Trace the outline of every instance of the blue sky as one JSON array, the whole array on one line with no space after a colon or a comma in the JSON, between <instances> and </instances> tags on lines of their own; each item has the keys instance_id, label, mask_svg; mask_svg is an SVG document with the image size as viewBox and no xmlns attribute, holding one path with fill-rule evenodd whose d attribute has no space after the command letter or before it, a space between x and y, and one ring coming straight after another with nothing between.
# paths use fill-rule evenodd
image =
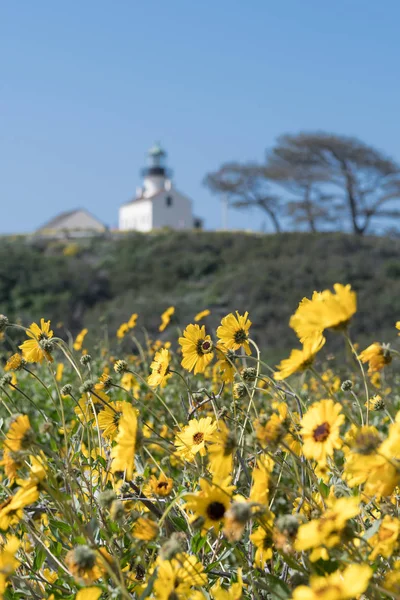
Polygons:
<instances>
[{"instance_id":1,"label":"blue sky","mask_svg":"<svg viewBox=\"0 0 400 600\"><path fill-rule=\"evenodd\" d=\"M319 129L358 136L400 160L400 81L398 76L400 4L396 1L337 0L330 3L319 0L212 0L192 3L187 0L117 0L92 0L64 2L22 0L2 4L0 15L0 233L32 231L60 211L83 206L111 226L116 226L119 205L131 198L140 182L139 169L144 165L146 150L158 139L166 147L177 187L194 199L195 213L205 218L206 228L221 227L221 205L202 185L203 176L227 160L262 160L265 150L280 133ZM266 217L230 210L229 225L234 228L260 229Z\"/></svg>"}]
</instances>

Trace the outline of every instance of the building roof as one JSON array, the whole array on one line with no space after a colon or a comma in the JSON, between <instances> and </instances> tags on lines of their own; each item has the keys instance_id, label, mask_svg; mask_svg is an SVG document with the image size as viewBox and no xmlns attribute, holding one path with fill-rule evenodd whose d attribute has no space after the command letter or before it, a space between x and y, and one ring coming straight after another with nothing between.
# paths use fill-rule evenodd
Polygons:
<instances>
[{"instance_id":1,"label":"building roof","mask_svg":"<svg viewBox=\"0 0 400 600\"><path fill-rule=\"evenodd\" d=\"M59 229L63 229L66 225L67 221L72 217L80 213L84 213L86 217L88 217L93 221L95 221L97 225L106 228L106 226L93 215L86 210L87 209L79 208L60 213L56 216L41 226L38 231Z\"/></svg>"},{"instance_id":2,"label":"building roof","mask_svg":"<svg viewBox=\"0 0 400 600\"><path fill-rule=\"evenodd\" d=\"M146 201L152 200L164 193L171 191L169 190L162 189L155 193L150 196L144 196L143 194L128 201L129 202L122 203L122 206L133 204L137 202Z\"/></svg>"}]
</instances>

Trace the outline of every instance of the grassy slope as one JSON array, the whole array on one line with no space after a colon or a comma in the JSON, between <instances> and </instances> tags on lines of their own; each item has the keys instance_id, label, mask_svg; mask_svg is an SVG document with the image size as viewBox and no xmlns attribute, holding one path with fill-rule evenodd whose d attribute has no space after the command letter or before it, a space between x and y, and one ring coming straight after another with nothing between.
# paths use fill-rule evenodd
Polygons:
<instances>
[{"instance_id":1,"label":"grassy slope","mask_svg":"<svg viewBox=\"0 0 400 600\"><path fill-rule=\"evenodd\" d=\"M135 311L141 315L140 323L151 332L156 332L160 314L170 303L177 306L177 320L181 325L190 322L196 312L207 307L214 313L208 324L215 326L222 315L232 310L249 310L256 339L266 348L279 355L297 342L288 327L288 320L301 298L336 282L351 283L359 293L359 310L352 329L363 342L372 341L379 335L384 342L395 337L394 323L400 316L400 241L373 237L361 239L341 234L308 234L256 235L241 233L192 232L184 233L165 232L149 235L133 234L112 239L79 240L75 256L64 256L65 246L73 242L33 242L23 238L1 238L0 243L0 311L12 318L21 317L25 323L44 316L54 322L61 321L75 333L83 324L93 329L103 322L107 322L111 333Z\"/></svg>"}]
</instances>

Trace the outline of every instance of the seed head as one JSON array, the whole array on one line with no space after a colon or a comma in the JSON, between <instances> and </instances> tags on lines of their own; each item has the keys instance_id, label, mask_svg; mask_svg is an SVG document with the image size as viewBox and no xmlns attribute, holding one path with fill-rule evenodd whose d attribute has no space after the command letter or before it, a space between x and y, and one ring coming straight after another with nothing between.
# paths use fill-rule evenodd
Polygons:
<instances>
[{"instance_id":1,"label":"seed head","mask_svg":"<svg viewBox=\"0 0 400 600\"><path fill-rule=\"evenodd\" d=\"M0 333L4 331L8 325L9 324L9 320L8 319L5 315L1 314L0 315Z\"/></svg>"},{"instance_id":2,"label":"seed head","mask_svg":"<svg viewBox=\"0 0 400 600\"><path fill-rule=\"evenodd\" d=\"M124 360L117 360L114 365L114 371L119 374L121 374L125 373L128 369L128 365L126 361Z\"/></svg>"},{"instance_id":3,"label":"seed head","mask_svg":"<svg viewBox=\"0 0 400 600\"><path fill-rule=\"evenodd\" d=\"M5 373L0 379L0 388L3 388L10 384L12 380L12 374L10 373Z\"/></svg>"},{"instance_id":4,"label":"seed head","mask_svg":"<svg viewBox=\"0 0 400 600\"><path fill-rule=\"evenodd\" d=\"M243 398L247 395L247 391L245 385L241 382L239 382L234 384L233 389L233 394L234 398L238 399Z\"/></svg>"},{"instance_id":5,"label":"seed head","mask_svg":"<svg viewBox=\"0 0 400 600\"><path fill-rule=\"evenodd\" d=\"M255 380L257 376L257 370L253 367L246 367L248 368L244 368L241 372L242 379L247 382L251 382Z\"/></svg>"},{"instance_id":6,"label":"seed head","mask_svg":"<svg viewBox=\"0 0 400 600\"><path fill-rule=\"evenodd\" d=\"M45 339L40 340L39 343L40 346L45 353L50 354L51 354L54 349L54 345L52 341L44 338Z\"/></svg>"},{"instance_id":7,"label":"seed head","mask_svg":"<svg viewBox=\"0 0 400 600\"><path fill-rule=\"evenodd\" d=\"M92 358L91 355L87 354L81 356L80 361L83 366L87 366L88 365L92 362Z\"/></svg>"},{"instance_id":8,"label":"seed head","mask_svg":"<svg viewBox=\"0 0 400 600\"><path fill-rule=\"evenodd\" d=\"M353 388L353 384L351 380L346 380L342 382L341 387L342 391L346 392L351 390Z\"/></svg>"},{"instance_id":9,"label":"seed head","mask_svg":"<svg viewBox=\"0 0 400 600\"><path fill-rule=\"evenodd\" d=\"M84 382L83 383L80 387L80 391L82 394L85 393L89 392L93 389L94 385L94 383L93 381L89 379Z\"/></svg>"},{"instance_id":10,"label":"seed head","mask_svg":"<svg viewBox=\"0 0 400 600\"><path fill-rule=\"evenodd\" d=\"M122 501L117 499L112 502L110 510L110 514L112 519L116 521L121 521L124 516L125 512L124 505Z\"/></svg>"},{"instance_id":11,"label":"seed head","mask_svg":"<svg viewBox=\"0 0 400 600\"><path fill-rule=\"evenodd\" d=\"M112 490L105 490L99 494L99 504L102 508L106 508L109 509L113 502L116 500L116 496L114 491Z\"/></svg>"},{"instance_id":12,"label":"seed head","mask_svg":"<svg viewBox=\"0 0 400 600\"><path fill-rule=\"evenodd\" d=\"M72 389L72 385L69 384L65 384L61 389L61 395L66 397L71 395Z\"/></svg>"}]
</instances>

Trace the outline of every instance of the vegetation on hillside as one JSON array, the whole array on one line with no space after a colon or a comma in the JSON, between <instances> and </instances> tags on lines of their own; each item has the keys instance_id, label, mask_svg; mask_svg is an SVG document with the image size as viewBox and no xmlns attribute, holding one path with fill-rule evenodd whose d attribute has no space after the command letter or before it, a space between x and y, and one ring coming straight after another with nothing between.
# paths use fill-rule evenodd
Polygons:
<instances>
[{"instance_id":1,"label":"vegetation on hillside","mask_svg":"<svg viewBox=\"0 0 400 600\"><path fill-rule=\"evenodd\" d=\"M358 238L342 234L299 234L263 235L230 232L166 232L147 235L134 233L111 239L96 238L74 242L2 238L0 242L0 311L14 319L19 318L28 323L45 315L50 318L59 333L75 335L85 324L91 330L100 327L112 337L120 325L134 312L139 313L138 336L144 327L151 335L157 331L161 312L170 305L176 306L176 323L189 322L199 309L210 309L209 325L214 328L223 314L232 310L250 310L254 319L253 336L262 347L278 356L294 345L296 339L287 327L290 316L301 298L337 282L349 281L358 293L361 307L352 326L355 334L363 341L373 336L385 337L393 326L393 315L400 315L400 240L372 237Z\"/></svg>"}]
</instances>

